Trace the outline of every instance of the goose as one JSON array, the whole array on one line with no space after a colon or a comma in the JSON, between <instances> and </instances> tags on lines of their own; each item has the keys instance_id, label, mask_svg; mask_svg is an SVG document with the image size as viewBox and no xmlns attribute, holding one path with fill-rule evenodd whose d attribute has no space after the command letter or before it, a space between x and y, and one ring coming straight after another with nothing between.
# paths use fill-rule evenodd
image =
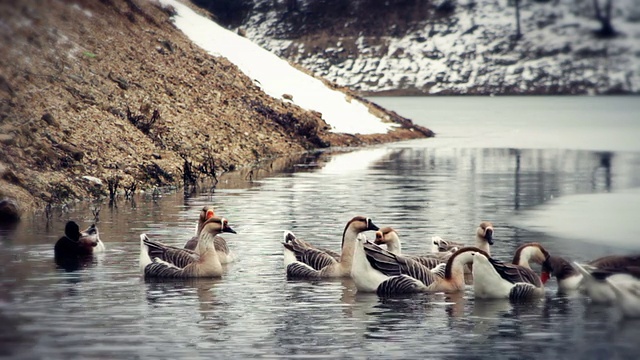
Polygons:
<instances>
[{"instance_id":1,"label":"goose","mask_svg":"<svg viewBox=\"0 0 640 360\"><path fill-rule=\"evenodd\" d=\"M288 278L305 278L309 279L349 277L351 273L351 269L356 238L362 232L371 230L375 231L379 229L370 219L362 216L356 216L349 221L346 225L343 232L340 258L337 260L326 252L314 248L310 248L306 243L300 242L296 237L287 237L287 233L285 233L284 252L284 262L286 273Z\"/></svg>"},{"instance_id":2,"label":"goose","mask_svg":"<svg viewBox=\"0 0 640 360\"><path fill-rule=\"evenodd\" d=\"M515 252L512 260L512 264L525 267L531 269L529 262L534 262L543 266L541 274L541 280L544 285L550 277L550 269L544 264L549 260L550 256L549 252L539 243L532 242L523 244L518 247Z\"/></svg>"},{"instance_id":3,"label":"goose","mask_svg":"<svg viewBox=\"0 0 640 360\"><path fill-rule=\"evenodd\" d=\"M472 263L473 259L472 254L476 251L483 251L474 247L465 247L452 254L444 265L444 274L438 276L414 259L401 256L358 238L358 243L355 250L351 276L359 292L374 292L381 296L386 296L422 292L438 292L442 291L451 292L465 290L464 268L466 264Z\"/></svg>"},{"instance_id":4,"label":"goose","mask_svg":"<svg viewBox=\"0 0 640 360\"><path fill-rule=\"evenodd\" d=\"M199 234L206 221L215 216L215 213L212 206L204 206L200 212L195 234L192 238L185 243L184 249L193 250L195 251L197 247L198 237ZM225 239L217 235L214 238L214 246L218 254L221 263L223 264L232 263L236 258L229 248Z\"/></svg>"},{"instance_id":5,"label":"goose","mask_svg":"<svg viewBox=\"0 0 640 360\"><path fill-rule=\"evenodd\" d=\"M221 277L223 270L214 243L214 237L221 232L237 233L228 224L227 219L212 217L205 222L200 233L197 247L195 252L185 249L167 246L160 243L149 240L146 234L140 234L141 250L139 263L140 269L145 278L184 278L207 277Z\"/></svg>"},{"instance_id":6,"label":"goose","mask_svg":"<svg viewBox=\"0 0 640 360\"><path fill-rule=\"evenodd\" d=\"M626 278L625 274L635 275L640 277L640 255L630 256L612 255L597 259L587 264L573 263L582 276L579 287L590 298L593 303L602 304L612 304L616 298L614 291L605 280L616 283Z\"/></svg>"},{"instance_id":7,"label":"goose","mask_svg":"<svg viewBox=\"0 0 640 360\"><path fill-rule=\"evenodd\" d=\"M492 223L487 221L482 221L476 230L475 242L474 246L490 254L490 245L493 245L493 241L494 229ZM432 239L432 252L436 253L444 251L449 251L452 247L456 247L460 248L466 246L465 244L455 242L442 239L438 236L434 236Z\"/></svg>"},{"instance_id":8,"label":"goose","mask_svg":"<svg viewBox=\"0 0 640 360\"><path fill-rule=\"evenodd\" d=\"M507 264L492 258L485 252L473 252L473 266L472 268L474 292L477 298L491 298L496 299L503 298L507 298L511 300L519 300L540 297L544 295L544 288L540 277L531 269L521 266L511 264Z\"/></svg>"},{"instance_id":9,"label":"goose","mask_svg":"<svg viewBox=\"0 0 640 360\"><path fill-rule=\"evenodd\" d=\"M86 256L90 256L99 252L104 251L104 245L98 235L97 228L94 224L81 233L78 224L74 221L68 221L65 226L64 235L60 238L59 238L54 247L54 257L57 259L73 258Z\"/></svg>"},{"instance_id":10,"label":"goose","mask_svg":"<svg viewBox=\"0 0 640 360\"><path fill-rule=\"evenodd\" d=\"M384 227L377 231L376 232L376 236L373 244L380 245L385 244L389 252L409 258L419 262L431 269L436 268L439 264L444 264L453 253L459 249L455 246L450 248L450 250L426 255L408 255L402 254L400 238L395 230L390 227Z\"/></svg>"},{"instance_id":11,"label":"goose","mask_svg":"<svg viewBox=\"0 0 640 360\"><path fill-rule=\"evenodd\" d=\"M619 274L618 277L619 277L618 281L613 281L609 277L605 280L612 289L615 295L615 299L614 303L624 317L633 318L640 318L640 277L629 274Z\"/></svg>"}]
</instances>

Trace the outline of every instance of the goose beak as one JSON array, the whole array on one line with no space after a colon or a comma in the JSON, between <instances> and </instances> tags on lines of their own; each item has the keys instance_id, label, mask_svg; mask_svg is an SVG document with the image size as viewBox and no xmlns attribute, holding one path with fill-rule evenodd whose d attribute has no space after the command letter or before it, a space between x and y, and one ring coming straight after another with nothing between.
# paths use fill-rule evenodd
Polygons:
<instances>
[{"instance_id":1,"label":"goose beak","mask_svg":"<svg viewBox=\"0 0 640 360\"><path fill-rule=\"evenodd\" d=\"M367 219L367 230L371 230L375 231L379 230L379 227L374 224L371 220L372 219Z\"/></svg>"},{"instance_id":2,"label":"goose beak","mask_svg":"<svg viewBox=\"0 0 640 360\"><path fill-rule=\"evenodd\" d=\"M215 214L213 210L207 210L205 217L206 221L207 220L215 216Z\"/></svg>"},{"instance_id":3,"label":"goose beak","mask_svg":"<svg viewBox=\"0 0 640 360\"><path fill-rule=\"evenodd\" d=\"M493 237L493 230L491 229L486 229L485 236L485 238L489 244L489 245L493 245L494 244Z\"/></svg>"},{"instance_id":4,"label":"goose beak","mask_svg":"<svg viewBox=\"0 0 640 360\"><path fill-rule=\"evenodd\" d=\"M225 232L237 234L237 232L232 228L228 226L227 225L224 229L223 227L223 232Z\"/></svg>"}]
</instances>

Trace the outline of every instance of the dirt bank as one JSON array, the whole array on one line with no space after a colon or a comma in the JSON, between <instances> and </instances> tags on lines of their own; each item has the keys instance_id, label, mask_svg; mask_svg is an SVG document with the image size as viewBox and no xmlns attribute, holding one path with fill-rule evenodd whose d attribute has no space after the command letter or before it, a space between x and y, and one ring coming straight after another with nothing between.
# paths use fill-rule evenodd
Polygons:
<instances>
[{"instance_id":1,"label":"dirt bank","mask_svg":"<svg viewBox=\"0 0 640 360\"><path fill-rule=\"evenodd\" d=\"M0 64L0 197L16 198L23 212L43 210L47 204L57 204L109 195L109 190L147 189L156 186L189 184L197 180L253 165L273 158L331 146L354 146L412 138L431 136L431 132L379 107L372 106L372 111L389 115L392 120L403 125L388 135L357 136L331 133L319 113L306 111L290 103L269 97L225 58L213 57L191 43L170 21L170 11L164 10L152 2L139 0L63 1L26 0L15 3L0 2L0 53L2 57Z\"/></svg>"}]
</instances>

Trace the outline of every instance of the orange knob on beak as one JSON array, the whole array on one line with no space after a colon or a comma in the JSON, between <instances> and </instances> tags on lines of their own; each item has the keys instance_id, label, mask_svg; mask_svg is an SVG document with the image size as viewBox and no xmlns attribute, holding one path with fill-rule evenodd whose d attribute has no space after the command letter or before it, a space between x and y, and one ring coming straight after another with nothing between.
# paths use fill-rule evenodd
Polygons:
<instances>
[{"instance_id":1,"label":"orange knob on beak","mask_svg":"<svg viewBox=\"0 0 640 360\"><path fill-rule=\"evenodd\" d=\"M206 215L207 216L205 216L207 220L215 216L214 211L212 210L207 210Z\"/></svg>"},{"instance_id":2,"label":"orange knob on beak","mask_svg":"<svg viewBox=\"0 0 640 360\"><path fill-rule=\"evenodd\" d=\"M544 285L550 278L550 273L545 271L541 272L541 280Z\"/></svg>"}]
</instances>

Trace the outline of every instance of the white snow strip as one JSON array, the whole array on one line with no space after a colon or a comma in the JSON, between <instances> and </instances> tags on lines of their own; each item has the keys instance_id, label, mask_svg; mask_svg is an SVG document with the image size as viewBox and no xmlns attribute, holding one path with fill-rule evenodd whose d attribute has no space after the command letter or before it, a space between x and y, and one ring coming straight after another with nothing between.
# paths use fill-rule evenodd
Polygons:
<instances>
[{"instance_id":1,"label":"white snow strip","mask_svg":"<svg viewBox=\"0 0 640 360\"><path fill-rule=\"evenodd\" d=\"M294 68L286 61L249 40L223 28L214 22L200 15L176 0L159 0L163 6L172 6L178 14L172 18L175 24L189 39L212 55L226 57L248 76L259 82L265 92L275 98L282 98L283 94L292 95L294 103L303 108L320 112L323 118L332 128L332 132L356 134L364 134L387 133L395 124L383 123L381 119L371 113L363 103L355 100L348 101L344 93L328 88L321 81Z\"/></svg>"}]
</instances>

